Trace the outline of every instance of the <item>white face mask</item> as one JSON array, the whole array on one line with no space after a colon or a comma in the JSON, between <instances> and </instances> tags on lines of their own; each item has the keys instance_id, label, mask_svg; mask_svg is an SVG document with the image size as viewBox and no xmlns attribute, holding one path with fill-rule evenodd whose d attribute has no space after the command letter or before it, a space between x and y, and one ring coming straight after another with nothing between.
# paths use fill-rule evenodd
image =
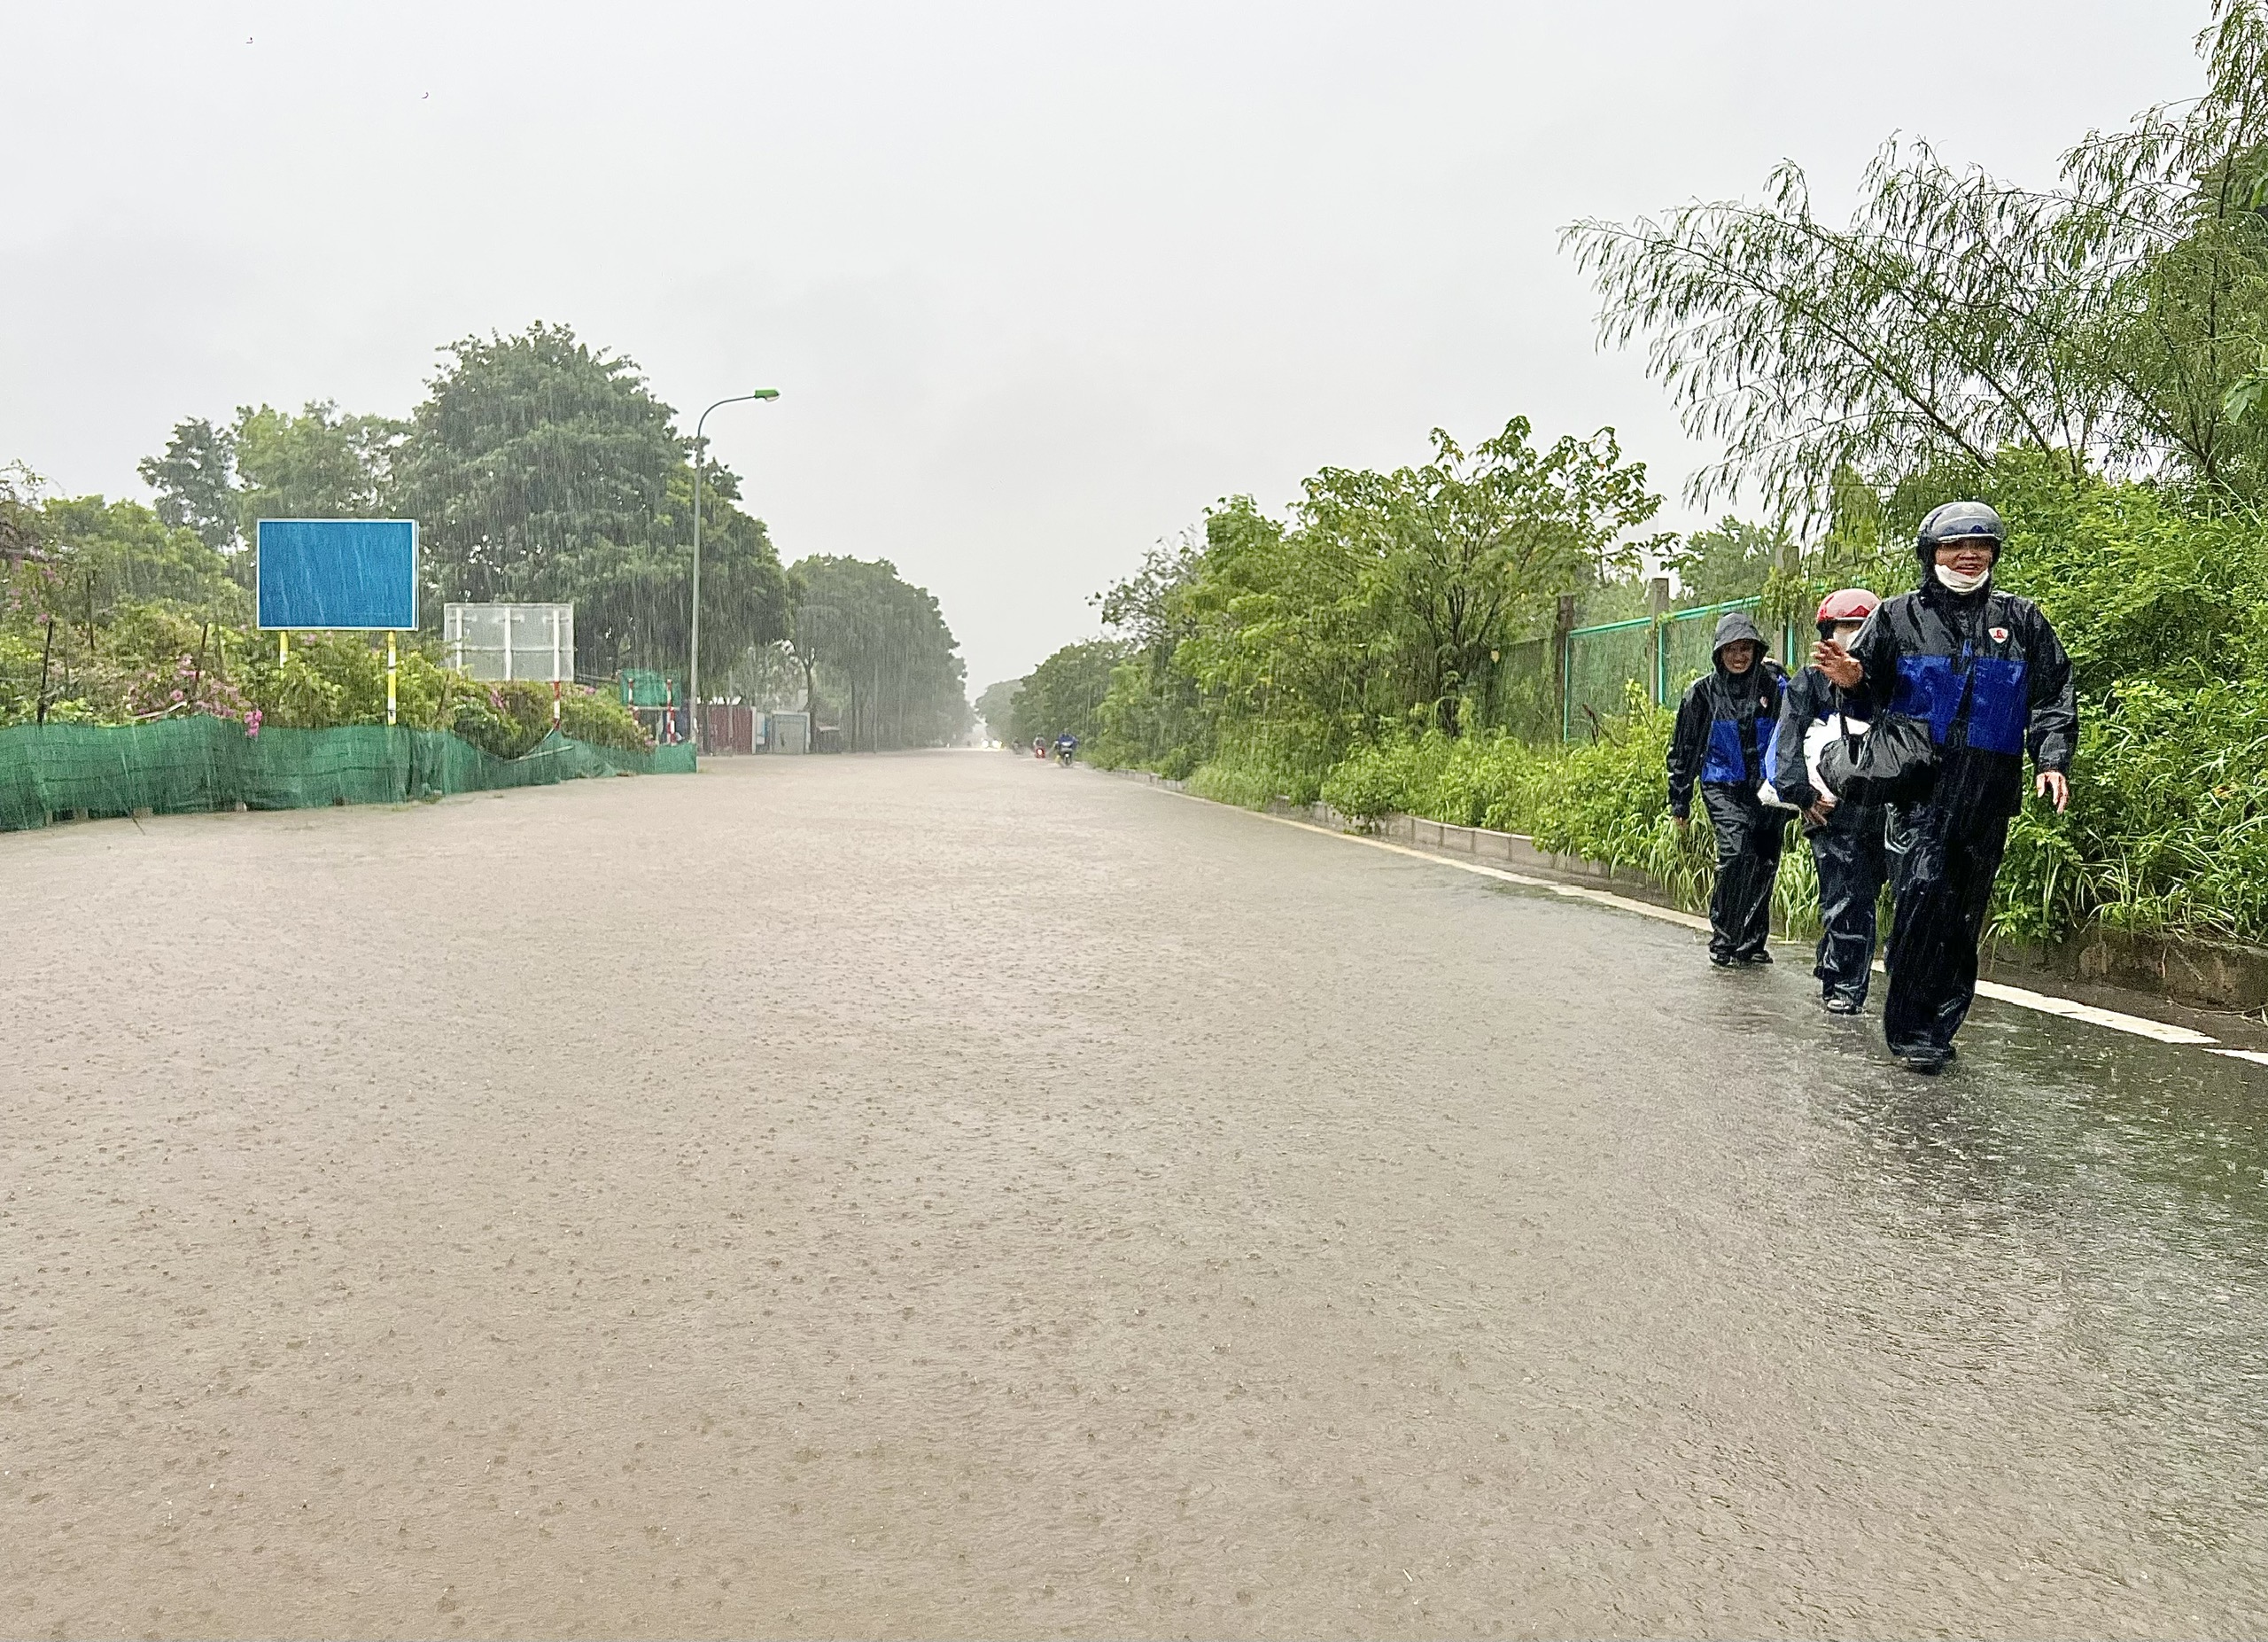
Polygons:
<instances>
[{"instance_id":1,"label":"white face mask","mask_svg":"<svg viewBox=\"0 0 2268 1642\"><path fill-rule=\"evenodd\" d=\"M1990 565L1984 571L1972 576L1963 574L1953 567L1940 564L1934 567L1937 579L1947 590L1958 595L1966 595L1982 588L1989 581L1992 572Z\"/></svg>"}]
</instances>

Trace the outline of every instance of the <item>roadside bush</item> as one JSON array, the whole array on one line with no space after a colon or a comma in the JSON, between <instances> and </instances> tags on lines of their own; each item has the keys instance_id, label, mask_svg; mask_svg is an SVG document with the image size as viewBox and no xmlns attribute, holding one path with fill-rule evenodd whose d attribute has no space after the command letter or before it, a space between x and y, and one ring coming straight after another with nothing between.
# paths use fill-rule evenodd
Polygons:
<instances>
[{"instance_id":1,"label":"roadside bush","mask_svg":"<svg viewBox=\"0 0 2268 1642\"><path fill-rule=\"evenodd\" d=\"M448 698L449 728L484 751L501 758L518 758L535 749L551 731L553 698L549 683L530 681L485 683L448 674L453 688ZM649 751L652 741L633 714L612 694L574 686L562 691L559 728L563 734L590 743L628 751Z\"/></svg>"},{"instance_id":2,"label":"roadside bush","mask_svg":"<svg viewBox=\"0 0 2268 1642\"><path fill-rule=\"evenodd\" d=\"M1187 778L1189 790L1208 798L1258 810L1280 797L1296 804L1314 803L1320 794L1320 777L1314 772L1249 749L1221 754L1193 769Z\"/></svg>"},{"instance_id":3,"label":"roadside bush","mask_svg":"<svg viewBox=\"0 0 2268 1642\"><path fill-rule=\"evenodd\" d=\"M2034 801L2012 829L1999 917L2006 931L2034 938L2062 938L2091 921L2133 930L2180 930L2254 942L2268 940L2268 689L2246 681L2220 681L2186 689L2138 681L2118 687L2110 710L2085 721L2073 773L2071 812L2061 818Z\"/></svg>"},{"instance_id":4,"label":"roadside bush","mask_svg":"<svg viewBox=\"0 0 2268 1642\"><path fill-rule=\"evenodd\" d=\"M594 690L577 686L565 690L562 701L561 729L569 736L589 744L629 751L650 751L653 738L614 692L603 689Z\"/></svg>"},{"instance_id":5,"label":"roadside bush","mask_svg":"<svg viewBox=\"0 0 2268 1642\"><path fill-rule=\"evenodd\" d=\"M1713 843L1705 812L1697 812L1692 829L1681 834L1668 815L1665 765L1673 713L1654 707L1634 688L1626 717L1609 722L1597 741L1573 745L1534 746L1499 734L1452 740L1439 734L1360 748L1331 771L1321 784L1324 799L1349 818L1366 822L1390 811L1529 835L1540 849L1646 872L1659 880L1675 902L1691 910L1705 905L1713 879ZM1796 932L1816 927L1816 883L1806 852L1791 848L1775 906L1781 928Z\"/></svg>"},{"instance_id":6,"label":"roadside bush","mask_svg":"<svg viewBox=\"0 0 2268 1642\"><path fill-rule=\"evenodd\" d=\"M1196 756L1193 749L1187 746L1179 746L1171 750L1158 762L1157 772L1169 781L1188 781L1196 767Z\"/></svg>"},{"instance_id":7,"label":"roadside bush","mask_svg":"<svg viewBox=\"0 0 2268 1642\"><path fill-rule=\"evenodd\" d=\"M1187 778L1188 790L1202 797L1247 808L1262 809L1277 798L1290 798L1285 788L1297 783L1285 782L1283 772L1275 767L1232 756L1223 756L1196 767Z\"/></svg>"},{"instance_id":8,"label":"roadside bush","mask_svg":"<svg viewBox=\"0 0 2268 1642\"><path fill-rule=\"evenodd\" d=\"M164 601L121 605L93 626L57 619L52 648L48 646L45 577L39 566L27 566L5 588L11 600L0 609L0 725L36 718L43 652L48 663L48 721L120 725L196 713L235 719L248 726L320 728L386 721L386 667L383 644L358 633L294 634L286 659L278 662L276 634L212 620L196 610ZM490 685L441 666L431 642L398 642L397 722L408 728L453 731L494 757L517 758L533 749L552 728L550 685L524 681ZM560 728L579 741L627 751L649 750L651 737L612 693L572 686L562 694Z\"/></svg>"},{"instance_id":9,"label":"roadside bush","mask_svg":"<svg viewBox=\"0 0 2268 1642\"><path fill-rule=\"evenodd\" d=\"M1319 785L1320 798L1340 813L1357 823L1368 823L1390 812L1413 812L1410 800L1415 749L1409 743L1362 746L1331 771Z\"/></svg>"}]
</instances>

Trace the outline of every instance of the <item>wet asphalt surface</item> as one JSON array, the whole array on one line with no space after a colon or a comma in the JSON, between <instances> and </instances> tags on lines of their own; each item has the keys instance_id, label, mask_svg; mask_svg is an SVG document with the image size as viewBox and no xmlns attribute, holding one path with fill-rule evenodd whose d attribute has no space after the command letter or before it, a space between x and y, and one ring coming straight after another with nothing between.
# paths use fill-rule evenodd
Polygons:
<instances>
[{"instance_id":1,"label":"wet asphalt surface","mask_svg":"<svg viewBox=\"0 0 2268 1642\"><path fill-rule=\"evenodd\" d=\"M2268 1625L2268 1071L1985 1002L1946 1078L1916 1080L1884 1062L1875 1019L1829 1020L1791 952L1767 974L1712 972L1693 932L1333 840L1084 771L970 753L716 763L697 778L596 782L405 809L169 818L0 837L0 914L13 971L0 1043L0 1634L2254 1635Z\"/></svg>"}]
</instances>

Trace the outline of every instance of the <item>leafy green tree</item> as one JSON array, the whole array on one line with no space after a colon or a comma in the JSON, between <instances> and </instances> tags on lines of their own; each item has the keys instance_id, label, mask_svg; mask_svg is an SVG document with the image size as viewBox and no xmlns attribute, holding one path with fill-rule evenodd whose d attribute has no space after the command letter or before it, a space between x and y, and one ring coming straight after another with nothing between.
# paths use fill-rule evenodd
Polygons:
<instances>
[{"instance_id":1,"label":"leafy green tree","mask_svg":"<svg viewBox=\"0 0 2268 1642\"><path fill-rule=\"evenodd\" d=\"M1099 639L1063 647L1044 660L1021 683L1010 714L1010 743L1029 744L1036 736L1052 742L1066 730L1088 743L1099 736L1102 704L1110 689L1114 671L1125 658L1126 647L1119 641Z\"/></svg>"},{"instance_id":2,"label":"leafy green tree","mask_svg":"<svg viewBox=\"0 0 2268 1642\"><path fill-rule=\"evenodd\" d=\"M384 513L394 454L404 430L400 423L373 416L342 416L334 403L309 401L297 416L266 405L239 408L231 432L236 470L243 483L237 502L239 526L244 541L253 541L259 518L377 517Z\"/></svg>"},{"instance_id":3,"label":"leafy green tree","mask_svg":"<svg viewBox=\"0 0 2268 1642\"><path fill-rule=\"evenodd\" d=\"M1661 543L1625 540L1658 510L1642 464L1624 462L1612 430L1537 448L1522 417L1468 452L1436 429L1432 462L1386 472L1327 468L1304 483L1305 496L1288 525L1268 519L1244 497L1210 513L1203 554L1171 571L1187 585L1166 599L1127 588L1107 610L1123 618L1155 607L1158 622L1184 624L1173 638L1175 664L1229 720L1263 724L1326 751L1386 723L1434 724L1454 737L1464 725L1467 701L1484 693L1503 650L1548 622L1557 595L1588 587Z\"/></svg>"},{"instance_id":4,"label":"leafy green tree","mask_svg":"<svg viewBox=\"0 0 2268 1642\"><path fill-rule=\"evenodd\" d=\"M413 416L396 465L395 505L419 520L434 615L444 600L572 602L577 607L578 668L596 675L629 664L683 668L690 643L692 471L670 407L651 395L633 361L591 349L567 327L538 323L517 335L461 339ZM787 634L788 581L762 524L736 508L740 483L728 469L710 464L703 478L703 633L704 650L732 658Z\"/></svg>"},{"instance_id":5,"label":"leafy green tree","mask_svg":"<svg viewBox=\"0 0 2268 1642\"><path fill-rule=\"evenodd\" d=\"M965 666L936 600L927 590L905 583L889 562L820 556L799 561L791 571L798 591L788 646L807 675L812 701L829 703L838 713L847 751L874 751L942 744L956 740L968 729L971 714L965 693Z\"/></svg>"},{"instance_id":6,"label":"leafy green tree","mask_svg":"<svg viewBox=\"0 0 2268 1642\"><path fill-rule=\"evenodd\" d=\"M400 463L400 495L423 527L428 560L447 598L482 602L532 598L559 556L596 542L641 548L654 541L669 510L668 479L687 454L673 428L673 411L648 391L633 361L593 350L566 327L539 323L514 336L467 337L447 346L449 360L414 413Z\"/></svg>"},{"instance_id":7,"label":"leafy green tree","mask_svg":"<svg viewBox=\"0 0 2268 1642\"><path fill-rule=\"evenodd\" d=\"M46 716L50 721L119 722L147 714L151 703L137 700L161 659L168 677L178 657L198 650L200 635L249 619L249 599L229 577L227 562L189 529L167 526L148 506L94 496L63 498L45 494L39 480L19 463L0 467L0 724Z\"/></svg>"},{"instance_id":8,"label":"leafy green tree","mask_svg":"<svg viewBox=\"0 0 2268 1642\"><path fill-rule=\"evenodd\" d=\"M19 568L27 563L35 563L45 557L45 529L41 502L45 482L20 459L0 463L0 569Z\"/></svg>"},{"instance_id":9,"label":"leafy green tree","mask_svg":"<svg viewBox=\"0 0 2268 1642\"><path fill-rule=\"evenodd\" d=\"M1325 533L1306 533L1264 514L1248 496L1224 500L1206 515L1203 554L1184 571L1187 584L1177 599L1190 628L1176 643L1174 666L1192 682L1219 725L1239 731L1263 723L1303 743L1333 746L1401 705L1383 689L1378 618L1360 555L1348 541Z\"/></svg>"},{"instance_id":10,"label":"leafy green tree","mask_svg":"<svg viewBox=\"0 0 2268 1642\"><path fill-rule=\"evenodd\" d=\"M59 614L79 616L89 600L105 619L113 608L130 603L162 601L235 617L243 611L244 595L229 580L228 561L187 526L169 526L151 508L132 501L110 502L95 495L48 501L43 504L41 533L52 553Z\"/></svg>"},{"instance_id":11,"label":"leafy green tree","mask_svg":"<svg viewBox=\"0 0 2268 1642\"><path fill-rule=\"evenodd\" d=\"M981 693L973 705L975 717L985 726L993 739L1007 742L1013 720L1014 704L1023 685L1023 679L997 681Z\"/></svg>"},{"instance_id":12,"label":"leafy green tree","mask_svg":"<svg viewBox=\"0 0 2268 1642\"><path fill-rule=\"evenodd\" d=\"M2039 191L1946 166L1926 144L1886 144L1868 171L1858 211L1841 225L1816 215L1805 175L1790 162L1772 174L1763 203L1705 202L1627 224L1587 220L1565 236L1602 292L1602 339L1622 345L1646 332L1650 370L1669 386L1690 432L1722 442L1724 460L1695 478L1697 500L1751 483L1781 514L1823 513L1832 475L1851 469L1887 487L1915 473L1938 472L1954 491L1975 488L2013 447L2050 454L2074 483L2089 468L2135 471L2173 464L2211 488L2250 492L2263 482L2263 433L2245 423L2268 366L2268 25L2257 0L2217 0L2214 26L2199 38L2209 65L2207 94L2178 111L2153 110L2125 131L2091 136L2066 154L2059 187Z\"/></svg>"},{"instance_id":13,"label":"leafy green tree","mask_svg":"<svg viewBox=\"0 0 2268 1642\"><path fill-rule=\"evenodd\" d=\"M543 571L516 578L510 598L571 602L576 605L579 665L586 673L609 673L631 664L682 670L690 656L691 470L687 463L667 477L667 509L653 521L650 539L629 543L596 536L554 556ZM788 578L763 524L734 506L738 483L730 472L712 466L703 480L702 559L703 641L704 656L733 657L777 640L786 633L790 595Z\"/></svg>"},{"instance_id":14,"label":"leafy green tree","mask_svg":"<svg viewBox=\"0 0 2268 1642\"><path fill-rule=\"evenodd\" d=\"M1636 561L1643 549L1620 539L1651 518L1661 502L1647 489L1643 464L1624 462L1612 430L1602 430L1587 440L1566 435L1543 451L1529 444L1530 423L1518 416L1467 454L1442 429L1433 431L1434 461L1387 474L1327 469L1308 482L1301 516L1301 535L1331 540L1337 553L1353 553L1392 641L1391 662L1405 701L1429 709L1447 735L1459 734L1464 696L1485 678L1491 654L1543 619L1555 594Z\"/></svg>"},{"instance_id":15,"label":"leafy green tree","mask_svg":"<svg viewBox=\"0 0 2268 1642\"><path fill-rule=\"evenodd\" d=\"M236 478L236 441L233 430L200 418L176 424L163 455L144 458L136 466L142 479L159 494L154 511L167 526L192 528L207 546L224 555L235 552L240 544L240 498Z\"/></svg>"},{"instance_id":16,"label":"leafy green tree","mask_svg":"<svg viewBox=\"0 0 2268 1642\"><path fill-rule=\"evenodd\" d=\"M1124 638L1129 649L1105 702L1094 757L1100 762L1121 764L1149 759L1170 778L1183 779L1212 749L1212 726L1197 683L1185 668L1177 665L1181 645L1197 635L1198 626L1189 592L1204 561L1204 546L1186 536L1152 549L1135 576L1115 584L1098 598L1105 626Z\"/></svg>"},{"instance_id":17,"label":"leafy green tree","mask_svg":"<svg viewBox=\"0 0 2268 1642\"><path fill-rule=\"evenodd\" d=\"M1781 565L1792 541L1784 530L1749 523L1728 515L1714 528L1691 533L1666 559L1677 575L1687 601L1697 605L1717 603L1760 595L1771 572Z\"/></svg>"},{"instance_id":18,"label":"leafy green tree","mask_svg":"<svg viewBox=\"0 0 2268 1642\"><path fill-rule=\"evenodd\" d=\"M1115 675L1099 713L1099 759L1147 764L1178 777L1226 758L1270 793L1311 790L1320 774L1360 742L1433 728L1452 740L1474 725L1528 728L1545 720L1549 666L1542 649L1561 595L1619 591L1643 560L1661 557L1672 537L1635 538L1659 509L1641 463L1625 461L1612 431L1535 446L1528 421L1517 417L1469 451L1435 429L1430 462L1386 472L1326 468L1305 482L1303 498L1287 519L1270 518L1247 496L1227 498L1207 513L1202 541L1163 545L1101 598L1106 626L1115 633Z\"/></svg>"}]
</instances>

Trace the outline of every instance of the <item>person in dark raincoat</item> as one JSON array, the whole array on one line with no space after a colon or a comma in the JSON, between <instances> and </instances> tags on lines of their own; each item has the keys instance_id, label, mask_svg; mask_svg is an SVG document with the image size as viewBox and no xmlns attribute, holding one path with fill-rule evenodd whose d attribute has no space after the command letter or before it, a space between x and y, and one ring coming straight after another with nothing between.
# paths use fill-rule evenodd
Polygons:
<instances>
[{"instance_id":1,"label":"person in dark raincoat","mask_svg":"<svg viewBox=\"0 0 2268 1642\"><path fill-rule=\"evenodd\" d=\"M1785 828L1785 812L1764 805L1757 791L1765 776L1763 749L1777 715L1786 675L1768 657L1764 635L1746 614L1733 611L1720 619L1713 638L1713 670L1690 685L1681 700L1666 762L1670 813L1681 829L1688 824L1697 781L1715 835L1718 867L1711 902L1711 961L1719 966L1767 964L1770 905Z\"/></svg>"},{"instance_id":2,"label":"person in dark raincoat","mask_svg":"<svg viewBox=\"0 0 2268 1642\"><path fill-rule=\"evenodd\" d=\"M1814 783L1805 741L1814 726L1832 724L1839 714L1854 728L1866 718L1866 703L1847 696L1816 665L1804 668L1789 681L1773 741L1772 782L1781 800L1804 813L1804 828L1817 868L1821 927L1814 968L1827 1010L1840 1015L1859 1013L1868 995L1876 938L1877 903L1886 875L1884 806L1842 802ZM1829 595L1816 612L1819 638L1849 643L1880 603L1876 595L1862 589L1844 589Z\"/></svg>"},{"instance_id":3,"label":"person in dark raincoat","mask_svg":"<svg viewBox=\"0 0 2268 1642\"><path fill-rule=\"evenodd\" d=\"M1887 837L1893 890L1893 926L1886 954L1889 980L1884 1026L1890 1050L1914 1071L1937 1073L1953 1055L1953 1039L1974 999L1978 946L2011 819L2023 799L2023 763L2028 751L2037 773L2034 788L2062 811L2078 726L2070 659L2048 620L2033 603L1990 586L2005 532L1996 510L1979 502L1955 502L1933 510L1918 533L1921 590L1886 600L1848 647L1827 639L1814 648L1814 664L1845 690L1863 691L1875 719L1884 710L1927 721L1939 756L1936 779L1925 799L1892 805Z\"/></svg>"}]
</instances>

